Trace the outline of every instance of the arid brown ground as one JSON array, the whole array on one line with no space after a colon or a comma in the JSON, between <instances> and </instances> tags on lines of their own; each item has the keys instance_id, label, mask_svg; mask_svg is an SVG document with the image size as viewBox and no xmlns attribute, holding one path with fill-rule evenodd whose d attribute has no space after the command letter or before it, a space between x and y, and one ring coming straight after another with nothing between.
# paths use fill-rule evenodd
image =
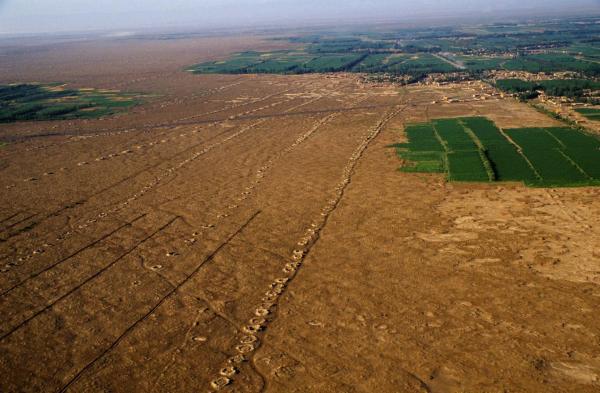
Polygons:
<instances>
[{"instance_id":1,"label":"arid brown ground","mask_svg":"<svg viewBox=\"0 0 600 393\"><path fill-rule=\"evenodd\" d=\"M0 149L0 229L2 257L0 279L0 392L182 392L211 390L211 382L230 382L225 389L244 392L592 392L600 390L600 221L599 189L532 189L516 184L450 184L438 175L405 174L396 170L402 164L388 145L403 140L403 123L439 117L486 115L503 127L551 125L553 121L513 100L432 105L445 95L471 97L467 86L444 88L377 86L362 84L358 75L251 76L196 76L183 72L184 66L239 50L270 48L273 42L232 37L164 41L132 40L28 44L27 49L3 46L1 82L62 81L80 87L113 88L159 95L131 112L107 119L2 125L0 137L12 143Z\"/></svg>"}]
</instances>

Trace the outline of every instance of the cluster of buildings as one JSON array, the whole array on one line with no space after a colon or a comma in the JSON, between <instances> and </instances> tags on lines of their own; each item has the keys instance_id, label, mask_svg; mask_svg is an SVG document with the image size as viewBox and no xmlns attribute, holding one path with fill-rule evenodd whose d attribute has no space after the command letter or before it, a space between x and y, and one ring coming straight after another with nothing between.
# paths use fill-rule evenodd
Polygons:
<instances>
[{"instance_id":1,"label":"cluster of buildings","mask_svg":"<svg viewBox=\"0 0 600 393\"><path fill-rule=\"evenodd\" d=\"M578 77L575 73L571 72L540 73L532 73L525 71L516 71L498 70L490 72L490 78L495 81L501 79L519 79L527 81L538 81L547 80L566 79L570 79Z\"/></svg>"}]
</instances>

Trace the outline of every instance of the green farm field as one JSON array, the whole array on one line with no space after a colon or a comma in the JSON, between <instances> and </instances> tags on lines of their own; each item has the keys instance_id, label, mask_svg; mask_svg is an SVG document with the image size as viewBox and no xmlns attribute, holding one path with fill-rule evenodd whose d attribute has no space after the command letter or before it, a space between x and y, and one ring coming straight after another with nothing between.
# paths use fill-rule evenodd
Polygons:
<instances>
[{"instance_id":1,"label":"green farm field","mask_svg":"<svg viewBox=\"0 0 600 393\"><path fill-rule=\"evenodd\" d=\"M411 124L406 127L406 133L410 142L394 145L397 149L399 156L410 163L401 169L407 172L430 172L445 173L449 181L487 182L502 181L515 181L536 187L585 186L600 185L600 139L575 129L558 127L513 129L501 130L491 121L483 117L468 117L466 118L438 119L429 123Z\"/></svg>"},{"instance_id":2,"label":"green farm field","mask_svg":"<svg viewBox=\"0 0 600 393\"><path fill-rule=\"evenodd\" d=\"M305 49L298 51L250 52L235 53L226 60L200 63L189 67L188 71L198 74L246 74L250 73L285 74L319 73L328 72L355 72L407 74L422 73L449 73L463 70L429 52L381 52L375 49L363 50L337 48L337 51L327 52ZM464 65L464 71L479 72L489 70L501 70L524 71L535 73L567 71L578 72L584 75L596 75L600 73L600 64L576 58L574 55L553 53L540 55L527 55L513 58L503 57L488 57L466 56L459 53L449 57Z\"/></svg>"},{"instance_id":3,"label":"green farm field","mask_svg":"<svg viewBox=\"0 0 600 393\"><path fill-rule=\"evenodd\" d=\"M528 99L537 98L542 90L548 96L560 97L565 96L579 101L597 95L595 92L600 90L600 82L592 80L582 79L563 79L549 80L529 81L518 79L498 79L495 84L497 88L506 92L517 94L523 99Z\"/></svg>"},{"instance_id":4,"label":"green farm field","mask_svg":"<svg viewBox=\"0 0 600 393\"><path fill-rule=\"evenodd\" d=\"M56 84L15 84L11 85L0 85L0 123L6 123L19 121L54 120L96 118L113 114L136 105L139 101L139 96L112 91L91 89L67 89L64 85Z\"/></svg>"},{"instance_id":5,"label":"green farm field","mask_svg":"<svg viewBox=\"0 0 600 393\"><path fill-rule=\"evenodd\" d=\"M579 113L588 119L594 121L600 121L600 109L596 108L579 108L574 110Z\"/></svg>"},{"instance_id":6,"label":"green farm field","mask_svg":"<svg viewBox=\"0 0 600 393\"><path fill-rule=\"evenodd\" d=\"M289 50L257 51L238 52L221 61L210 61L191 66L186 70L200 74L243 74L252 73L293 74L335 72L389 73L415 76L424 74L461 72L475 75L494 70L526 71L534 73L573 72L584 78L595 78L600 75L599 48L596 39L599 29L593 20L580 21L575 32L571 23L539 22L521 26L481 26L477 28L456 28L394 29L387 31L369 31L306 33L276 38L278 43L289 42Z\"/></svg>"},{"instance_id":7,"label":"green farm field","mask_svg":"<svg viewBox=\"0 0 600 393\"><path fill-rule=\"evenodd\" d=\"M238 53L223 61L204 62L186 69L190 72L197 74L293 74L339 72L367 72L371 73L384 72L402 74L438 72L442 73L457 71L455 67L443 60L431 54L425 53L412 54L357 52L353 51L341 52L280 51L273 52L248 52Z\"/></svg>"}]
</instances>

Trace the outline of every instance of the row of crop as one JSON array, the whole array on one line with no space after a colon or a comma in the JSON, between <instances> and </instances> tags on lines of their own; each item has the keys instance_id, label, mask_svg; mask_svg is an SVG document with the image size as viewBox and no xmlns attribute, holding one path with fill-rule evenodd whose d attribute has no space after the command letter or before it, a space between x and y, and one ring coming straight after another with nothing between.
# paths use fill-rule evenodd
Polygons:
<instances>
[{"instance_id":1,"label":"row of crop","mask_svg":"<svg viewBox=\"0 0 600 393\"><path fill-rule=\"evenodd\" d=\"M495 175L495 179L499 181L524 181L530 183L540 180L536 173L523 155L519 153L517 149L501 132L494 123L487 119L482 117L461 118L461 122L476 136L483 146L485 150Z\"/></svg>"},{"instance_id":2,"label":"row of crop","mask_svg":"<svg viewBox=\"0 0 600 393\"><path fill-rule=\"evenodd\" d=\"M600 140L594 136L585 134L575 129L560 127L501 130L491 121L482 117L469 117L471 118L437 119L430 123L411 124L406 127L406 134L410 142L396 145L399 156L412 163L402 169L407 172L446 172L449 180L458 181L519 181L535 186L600 185Z\"/></svg>"},{"instance_id":3,"label":"row of crop","mask_svg":"<svg viewBox=\"0 0 600 393\"><path fill-rule=\"evenodd\" d=\"M405 131L410 142L410 147L415 150L422 151L435 151L442 152L446 150L436 135L433 124L429 123L425 123L421 124L416 124L407 126Z\"/></svg>"},{"instance_id":4,"label":"row of crop","mask_svg":"<svg viewBox=\"0 0 600 393\"><path fill-rule=\"evenodd\" d=\"M556 128L509 130L508 134L522 150L522 154L517 149L492 122L487 119L479 117L461 119L463 124L470 129L483 145L494 170L497 180L513 180L524 181L529 184L561 185L585 183L595 179L600 180L600 142L597 138L570 128Z\"/></svg>"},{"instance_id":5,"label":"row of crop","mask_svg":"<svg viewBox=\"0 0 600 393\"><path fill-rule=\"evenodd\" d=\"M445 149L437 138L432 124L424 123L419 124L414 124L406 126L405 131L410 142L395 145L399 157L410 162L405 166L401 169L406 172L433 173L440 173L445 172L445 160Z\"/></svg>"},{"instance_id":6,"label":"row of crop","mask_svg":"<svg viewBox=\"0 0 600 393\"><path fill-rule=\"evenodd\" d=\"M544 130L558 140L562 146L562 149L569 158L590 177L600 181L600 140L596 137L573 129L560 127L551 127Z\"/></svg>"},{"instance_id":7,"label":"row of crop","mask_svg":"<svg viewBox=\"0 0 600 393\"><path fill-rule=\"evenodd\" d=\"M507 132L522 150L521 154L517 149L492 122L484 118L466 118L461 121L472 131L484 146L487 155L493 167L497 180L514 180L523 181L529 184L546 184L560 185L585 183L597 177L600 170L600 142L596 138L568 128L527 129L520 130L511 130Z\"/></svg>"},{"instance_id":8,"label":"row of crop","mask_svg":"<svg viewBox=\"0 0 600 393\"><path fill-rule=\"evenodd\" d=\"M326 72L349 71L359 64L370 55L367 53L333 53L318 55L312 55L301 52L293 53L269 53L247 52L233 56L230 60L204 63L193 66L189 70L195 73L212 73L235 74L262 73L273 73L277 74L286 73L296 74L316 72Z\"/></svg>"},{"instance_id":9,"label":"row of crop","mask_svg":"<svg viewBox=\"0 0 600 393\"><path fill-rule=\"evenodd\" d=\"M549 185L560 185L586 183L592 179L588 176L561 152L561 146L559 142L550 135L544 129L536 128L530 128L526 129L515 129L505 130L506 134L522 148L524 154L529 160L542 178L542 182Z\"/></svg>"},{"instance_id":10,"label":"row of crop","mask_svg":"<svg viewBox=\"0 0 600 393\"><path fill-rule=\"evenodd\" d=\"M459 151L476 150L479 148L473 139L468 135L458 119L439 119L433 121L434 127L437 133L443 140L449 151Z\"/></svg>"},{"instance_id":11,"label":"row of crop","mask_svg":"<svg viewBox=\"0 0 600 393\"><path fill-rule=\"evenodd\" d=\"M413 124L406 127L405 131L410 142L396 145L400 157L412 163L402 169L408 172L446 172L449 179L455 181L494 181L493 171L484 151L480 148L462 126L457 119L442 119L429 123Z\"/></svg>"},{"instance_id":12,"label":"row of crop","mask_svg":"<svg viewBox=\"0 0 600 393\"><path fill-rule=\"evenodd\" d=\"M495 176L492 166L482 145L470 131L464 127L460 119L439 119L433 121L434 128L438 137L442 140L444 145L448 151L447 155L449 179L457 181L495 181Z\"/></svg>"},{"instance_id":13,"label":"row of crop","mask_svg":"<svg viewBox=\"0 0 600 393\"><path fill-rule=\"evenodd\" d=\"M490 181L490 175L485 166L483 160L485 160L481 150L470 150L468 151L456 151L447 153L449 179L455 181L463 181L486 182Z\"/></svg>"}]
</instances>

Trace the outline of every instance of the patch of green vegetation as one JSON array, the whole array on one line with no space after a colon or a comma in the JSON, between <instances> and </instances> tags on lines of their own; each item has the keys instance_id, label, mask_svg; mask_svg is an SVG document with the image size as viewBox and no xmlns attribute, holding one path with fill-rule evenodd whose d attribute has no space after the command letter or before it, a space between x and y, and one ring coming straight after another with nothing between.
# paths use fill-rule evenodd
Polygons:
<instances>
[{"instance_id":1,"label":"patch of green vegetation","mask_svg":"<svg viewBox=\"0 0 600 393\"><path fill-rule=\"evenodd\" d=\"M355 66L352 70L354 72L377 72L377 70L383 70L388 64L388 59L391 55L388 53L380 54L370 54L364 59Z\"/></svg>"},{"instance_id":2,"label":"patch of green vegetation","mask_svg":"<svg viewBox=\"0 0 600 393\"><path fill-rule=\"evenodd\" d=\"M332 53L315 55L300 51L298 52L269 52L265 53L253 52L246 52L242 54L234 55L231 59L224 61L199 64L188 70L194 73L230 73L239 74L254 73L295 74L317 72L328 72L349 71L369 56L368 54L354 53Z\"/></svg>"},{"instance_id":3,"label":"patch of green vegetation","mask_svg":"<svg viewBox=\"0 0 600 393\"><path fill-rule=\"evenodd\" d=\"M528 128L524 129L517 129L505 130L506 134L520 147L525 155L542 178L541 184L548 186L588 185L593 179L573 162L568 156L558 141L554 138L543 128ZM597 154L598 163L600 164L600 150Z\"/></svg>"},{"instance_id":4,"label":"patch of green vegetation","mask_svg":"<svg viewBox=\"0 0 600 393\"><path fill-rule=\"evenodd\" d=\"M408 143L393 145L397 150L398 155L410 163L402 168L402 170L408 172L429 172L438 173L445 172L445 162L446 160L444 147L436 135L432 124L422 123L424 124L417 124L407 125L405 131L410 142Z\"/></svg>"},{"instance_id":5,"label":"patch of green vegetation","mask_svg":"<svg viewBox=\"0 0 600 393\"><path fill-rule=\"evenodd\" d=\"M298 63L293 61L285 60L266 60L264 62L252 65L245 68L245 72L252 73L272 73L283 74L291 71L298 67Z\"/></svg>"},{"instance_id":6,"label":"patch of green vegetation","mask_svg":"<svg viewBox=\"0 0 600 393\"><path fill-rule=\"evenodd\" d=\"M447 152L447 156L449 179L456 181L489 181L494 179L494 175L491 169L492 167L488 160L477 139L464 128L459 119L439 119L433 121L434 128L438 137L442 142Z\"/></svg>"},{"instance_id":7,"label":"patch of green vegetation","mask_svg":"<svg viewBox=\"0 0 600 393\"><path fill-rule=\"evenodd\" d=\"M449 180L456 181L485 182L491 181L489 175L484 164L485 157L481 154L482 152L478 150L466 150L464 151L453 151L447 153Z\"/></svg>"},{"instance_id":8,"label":"patch of green vegetation","mask_svg":"<svg viewBox=\"0 0 600 393\"><path fill-rule=\"evenodd\" d=\"M313 59L302 66L302 71L307 72L317 72L315 73L332 72L350 70L366 58L369 54L328 54Z\"/></svg>"},{"instance_id":9,"label":"patch of green vegetation","mask_svg":"<svg viewBox=\"0 0 600 393\"><path fill-rule=\"evenodd\" d=\"M455 56L454 59L459 63L463 65L466 69L470 71L477 72L503 69L503 66L508 59L509 58L497 57L466 56Z\"/></svg>"},{"instance_id":10,"label":"patch of green vegetation","mask_svg":"<svg viewBox=\"0 0 600 393\"><path fill-rule=\"evenodd\" d=\"M288 37L277 37L272 40L289 42L295 49L266 52L244 52L236 54L223 61L209 62L192 66L189 71L197 73L277 73L332 72L344 71L409 75L415 81L421 80L418 75L436 73L463 73L467 77L476 77L485 71L506 69L542 72L572 71L588 77L600 76L600 46L597 38L600 34L600 24L597 17L556 20L542 20L516 24L496 24L485 26L427 27L391 29L384 31L380 29L357 31L322 31ZM451 61L445 61L441 56Z\"/></svg>"},{"instance_id":11,"label":"patch of green vegetation","mask_svg":"<svg viewBox=\"0 0 600 393\"><path fill-rule=\"evenodd\" d=\"M428 53L419 53L413 55L396 58L401 61L398 61L393 63L383 69L383 71L399 74L438 73L444 73L456 71L458 70L454 66L440 58Z\"/></svg>"},{"instance_id":12,"label":"patch of green vegetation","mask_svg":"<svg viewBox=\"0 0 600 393\"><path fill-rule=\"evenodd\" d=\"M548 73L552 72L569 71L580 72L589 76L596 76L600 75L600 64L593 62L578 59L571 55L566 54L548 53L546 54L538 54L521 56L507 61L503 66L508 70L526 71L533 73L545 72Z\"/></svg>"},{"instance_id":13,"label":"patch of green vegetation","mask_svg":"<svg viewBox=\"0 0 600 393\"><path fill-rule=\"evenodd\" d=\"M600 121L600 109L594 108L577 108L579 109L575 109L575 111L581 114L588 119L594 121Z\"/></svg>"},{"instance_id":14,"label":"patch of green vegetation","mask_svg":"<svg viewBox=\"0 0 600 393\"><path fill-rule=\"evenodd\" d=\"M290 74L336 72L344 71L377 73L382 72L401 74L408 74L438 72L442 73L456 71L456 68L447 62L429 53L399 53L395 50L390 49L391 45L368 41L341 39L341 41L328 40L324 43L313 43L302 50L294 51L256 52L246 52L235 54L225 61L210 62L198 64L187 69L191 72L200 74L215 73L232 74L261 73Z\"/></svg>"},{"instance_id":15,"label":"patch of green vegetation","mask_svg":"<svg viewBox=\"0 0 600 393\"><path fill-rule=\"evenodd\" d=\"M399 155L411 163L401 169L406 172L431 173L441 173L445 172L446 165L445 162L445 155L440 152L400 152Z\"/></svg>"},{"instance_id":16,"label":"patch of green vegetation","mask_svg":"<svg viewBox=\"0 0 600 393\"><path fill-rule=\"evenodd\" d=\"M537 176L533 169L526 160L501 132L492 121L483 117L470 117L461 119L461 123L475 135L485 149L485 152L494 173L495 180L500 181L523 181L527 183L532 183L540 180Z\"/></svg>"},{"instance_id":17,"label":"patch of green vegetation","mask_svg":"<svg viewBox=\"0 0 600 393\"><path fill-rule=\"evenodd\" d=\"M351 37L319 38L312 39L311 45L308 46L308 51L312 53L344 53L369 50L374 51L390 49L394 47L394 43L377 40L364 40L362 37L352 36Z\"/></svg>"},{"instance_id":18,"label":"patch of green vegetation","mask_svg":"<svg viewBox=\"0 0 600 393\"><path fill-rule=\"evenodd\" d=\"M589 59L600 59L600 47L594 46L590 44L576 44L566 48L564 51L573 55L582 56Z\"/></svg>"},{"instance_id":19,"label":"patch of green vegetation","mask_svg":"<svg viewBox=\"0 0 600 393\"><path fill-rule=\"evenodd\" d=\"M466 132L459 120L460 119L440 119L432 121L436 132L444 143L447 151L468 151L477 150L478 147L473 139Z\"/></svg>"},{"instance_id":20,"label":"patch of green vegetation","mask_svg":"<svg viewBox=\"0 0 600 393\"><path fill-rule=\"evenodd\" d=\"M64 85L54 84L16 84L12 85L0 85L0 123L20 121L76 119L83 118L95 118L112 114L129 108L139 103L140 96L131 94L120 93L115 91L87 89L67 89Z\"/></svg>"},{"instance_id":21,"label":"patch of green vegetation","mask_svg":"<svg viewBox=\"0 0 600 393\"><path fill-rule=\"evenodd\" d=\"M591 135L581 132L573 132L572 129L564 127L553 127L544 129L559 142L560 146L559 148L590 177L594 179L600 179L600 139Z\"/></svg>"},{"instance_id":22,"label":"patch of green vegetation","mask_svg":"<svg viewBox=\"0 0 600 393\"><path fill-rule=\"evenodd\" d=\"M400 157L410 162L401 169L406 172L445 172L449 181L469 181L480 182L503 181L517 181L536 187L600 185L600 139L571 128L563 127L516 129L502 131L489 119L481 117L469 117L450 119L437 119L430 123L411 124L406 127L406 132L409 142L395 145Z\"/></svg>"},{"instance_id":23,"label":"patch of green vegetation","mask_svg":"<svg viewBox=\"0 0 600 393\"><path fill-rule=\"evenodd\" d=\"M507 92L519 94L522 98L527 99L538 97L538 91L544 91L547 95L554 96L564 96L578 99L593 91L600 90L600 82L583 79L566 79L550 80L528 81L517 79L502 79L496 81L496 86L500 89Z\"/></svg>"}]
</instances>

